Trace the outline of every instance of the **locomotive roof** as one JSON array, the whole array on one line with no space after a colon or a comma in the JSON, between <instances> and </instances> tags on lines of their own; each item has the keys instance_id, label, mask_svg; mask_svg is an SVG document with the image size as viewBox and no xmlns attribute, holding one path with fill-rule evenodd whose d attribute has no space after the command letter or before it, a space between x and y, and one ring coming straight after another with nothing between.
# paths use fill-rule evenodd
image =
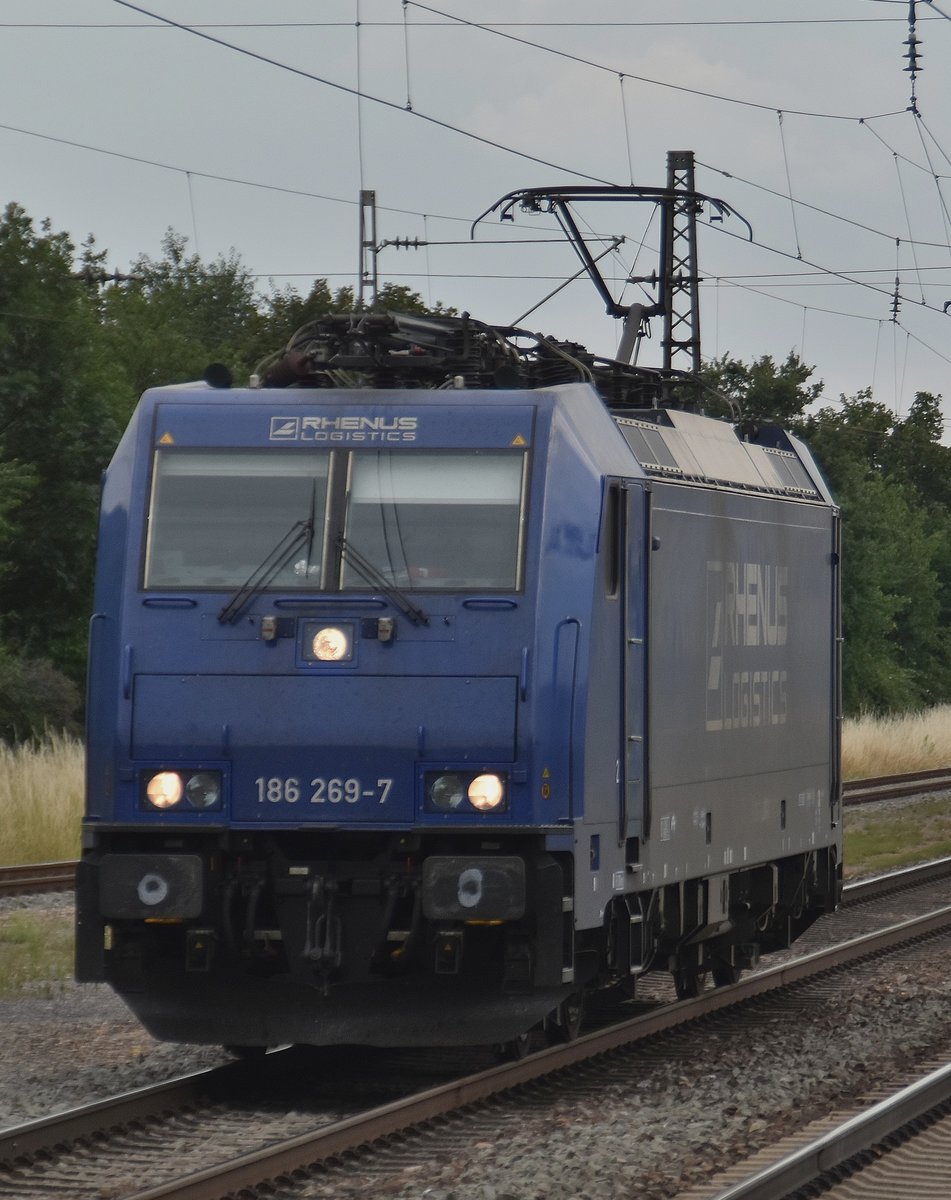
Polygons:
<instances>
[{"instance_id":1,"label":"locomotive roof","mask_svg":"<svg viewBox=\"0 0 951 1200\"><path fill-rule=\"evenodd\" d=\"M646 474L654 478L683 480L714 486L726 486L801 499L831 502L810 454L799 441L776 426L766 426L743 438L729 422L677 409L653 409L630 416L614 415L615 421Z\"/></svg>"}]
</instances>

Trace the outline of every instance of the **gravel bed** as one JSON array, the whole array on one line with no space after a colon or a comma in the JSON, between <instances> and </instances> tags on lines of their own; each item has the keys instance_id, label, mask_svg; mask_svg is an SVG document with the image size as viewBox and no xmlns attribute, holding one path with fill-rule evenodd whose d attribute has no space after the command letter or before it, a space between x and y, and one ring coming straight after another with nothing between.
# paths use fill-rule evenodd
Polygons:
<instances>
[{"instance_id":1,"label":"gravel bed","mask_svg":"<svg viewBox=\"0 0 951 1200\"><path fill-rule=\"evenodd\" d=\"M934 942L924 955L908 953L869 965L853 993L819 998L806 1021L782 1005L763 1011L740 1036L711 1022L697 1028L696 1040L670 1058L661 1045L641 1051L634 1079L607 1071L581 1094L553 1089L542 1104L527 1104L516 1121L499 1126L483 1115L462 1121L449 1149L420 1147L369 1176L355 1163L350 1172L280 1190L280 1199L374 1197L397 1200L665 1200L822 1113L831 1101L847 1103L874 1087L879 1079L951 1047L951 945ZM63 983L51 992L0 1001L0 1128L227 1060L219 1047L196 1048L156 1043L106 986ZM71 896L0 900L0 913L13 908L70 908ZM833 940L834 918L825 918L806 940L812 948Z\"/></svg>"},{"instance_id":2,"label":"gravel bed","mask_svg":"<svg viewBox=\"0 0 951 1200\"><path fill-rule=\"evenodd\" d=\"M62 982L38 986L33 993L0 1000L0 1129L63 1110L227 1061L231 1058L219 1047L189 1047L154 1041L108 985ZM73 894L48 895L0 899L0 914L14 910L73 911Z\"/></svg>"},{"instance_id":3,"label":"gravel bed","mask_svg":"<svg viewBox=\"0 0 951 1200\"><path fill-rule=\"evenodd\" d=\"M273 1200L352 1200L370 1194L380 1200L668 1200L834 1109L852 1107L883 1081L914 1073L914 1063L951 1055L951 941L913 960L909 953L868 965L854 994L834 995L828 983L811 985L817 993L805 1020L788 1001L764 1007L742 1030L719 1028L716 1020L695 1026L695 1039L671 1054L663 1043L637 1051L634 1070L605 1067L585 1089L551 1090L546 1101L527 1099L514 1121L510 1114L503 1124L477 1115L460 1123L448 1148L394 1150L372 1173L356 1162L346 1171L274 1192Z\"/></svg>"}]
</instances>

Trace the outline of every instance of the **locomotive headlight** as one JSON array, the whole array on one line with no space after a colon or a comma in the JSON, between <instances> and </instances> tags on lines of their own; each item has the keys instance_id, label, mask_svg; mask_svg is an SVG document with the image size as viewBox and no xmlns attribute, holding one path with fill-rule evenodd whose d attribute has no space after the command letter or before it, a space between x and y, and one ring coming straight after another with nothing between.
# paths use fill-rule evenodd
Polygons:
<instances>
[{"instance_id":1,"label":"locomotive headlight","mask_svg":"<svg viewBox=\"0 0 951 1200\"><path fill-rule=\"evenodd\" d=\"M498 808L504 803L504 788L502 780L497 774L481 774L471 781L468 787L467 793L470 803L480 811L490 811Z\"/></svg>"},{"instance_id":2,"label":"locomotive headlight","mask_svg":"<svg viewBox=\"0 0 951 1200\"><path fill-rule=\"evenodd\" d=\"M329 626L318 629L311 639L311 647L314 659L325 662L337 662L346 660L351 657L351 640L346 630L336 626Z\"/></svg>"},{"instance_id":3,"label":"locomotive headlight","mask_svg":"<svg viewBox=\"0 0 951 1200\"><path fill-rule=\"evenodd\" d=\"M222 786L220 773L215 772L198 772L188 778L185 788L185 797L191 807L205 810L220 807L222 795Z\"/></svg>"},{"instance_id":4,"label":"locomotive headlight","mask_svg":"<svg viewBox=\"0 0 951 1200\"><path fill-rule=\"evenodd\" d=\"M223 806L223 777L221 771L209 770L163 770L144 775L142 781L142 789L140 793L140 806L145 809L166 810L176 808L180 811L190 809L201 811L220 810Z\"/></svg>"},{"instance_id":5,"label":"locomotive headlight","mask_svg":"<svg viewBox=\"0 0 951 1200\"><path fill-rule=\"evenodd\" d=\"M450 770L443 772L427 772L424 779L424 810L431 813L472 815L473 811L499 813L508 811L507 775L487 772L477 774L463 770Z\"/></svg>"},{"instance_id":6,"label":"locomotive headlight","mask_svg":"<svg viewBox=\"0 0 951 1200\"><path fill-rule=\"evenodd\" d=\"M428 791L429 807L437 811L444 812L456 811L464 804L466 797L466 781L463 776L456 774L446 774L437 776L429 782Z\"/></svg>"},{"instance_id":7,"label":"locomotive headlight","mask_svg":"<svg viewBox=\"0 0 951 1200\"><path fill-rule=\"evenodd\" d=\"M180 802L184 793L183 781L177 773L168 771L162 771L155 774L148 779L145 790L145 794L148 802L152 807L159 809L167 809L173 807Z\"/></svg>"}]
</instances>

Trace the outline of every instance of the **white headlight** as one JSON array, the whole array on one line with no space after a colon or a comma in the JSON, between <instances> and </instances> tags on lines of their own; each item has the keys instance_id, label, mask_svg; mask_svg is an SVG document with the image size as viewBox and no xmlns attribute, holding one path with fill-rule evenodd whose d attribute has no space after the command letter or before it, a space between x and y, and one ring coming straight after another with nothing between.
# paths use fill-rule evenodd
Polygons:
<instances>
[{"instance_id":1,"label":"white headlight","mask_svg":"<svg viewBox=\"0 0 951 1200\"><path fill-rule=\"evenodd\" d=\"M502 803L504 796L504 788L501 778L494 774L482 774L473 779L468 788L468 797L471 804L480 811L488 811L496 808Z\"/></svg>"},{"instance_id":2,"label":"white headlight","mask_svg":"<svg viewBox=\"0 0 951 1200\"><path fill-rule=\"evenodd\" d=\"M164 771L156 774L149 779L146 788L146 794L149 802L154 808L165 809L175 806L181 800L183 793L183 785L181 777L175 772Z\"/></svg>"},{"instance_id":3,"label":"white headlight","mask_svg":"<svg viewBox=\"0 0 951 1200\"><path fill-rule=\"evenodd\" d=\"M311 645L314 657L319 661L325 661L336 662L350 658L350 640L345 630L334 626L320 628L313 637Z\"/></svg>"}]
</instances>

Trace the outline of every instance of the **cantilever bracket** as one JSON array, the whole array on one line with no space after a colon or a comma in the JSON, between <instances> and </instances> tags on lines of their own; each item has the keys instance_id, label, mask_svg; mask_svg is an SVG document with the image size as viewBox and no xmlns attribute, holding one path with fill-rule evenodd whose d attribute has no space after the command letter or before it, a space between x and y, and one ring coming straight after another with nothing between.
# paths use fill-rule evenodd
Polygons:
<instances>
[{"instance_id":1,"label":"cantilever bracket","mask_svg":"<svg viewBox=\"0 0 951 1200\"><path fill-rule=\"evenodd\" d=\"M653 203L661 207L667 229L672 225L675 203L682 209L687 204L699 212L706 203L715 210L717 218L736 217L747 228L749 240L754 238L751 224L721 199L687 189L646 187L631 185L606 186L594 185L572 185L563 187L543 187L520 189L504 195L474 221L469 236L474 239L476 226L490 215L498 212L501 221L514 221L516 206L525 212L548 213L555 216L604 302L609 315L619 318L629 317L633 306L620 304L615 301L577 224L570 205L578 201L607 202L628 201ZM642 315L647 317L667 311L666 280L662 262L659 274L661 293L656 303L642 308Z\"/></svg>"}]
</instances>

